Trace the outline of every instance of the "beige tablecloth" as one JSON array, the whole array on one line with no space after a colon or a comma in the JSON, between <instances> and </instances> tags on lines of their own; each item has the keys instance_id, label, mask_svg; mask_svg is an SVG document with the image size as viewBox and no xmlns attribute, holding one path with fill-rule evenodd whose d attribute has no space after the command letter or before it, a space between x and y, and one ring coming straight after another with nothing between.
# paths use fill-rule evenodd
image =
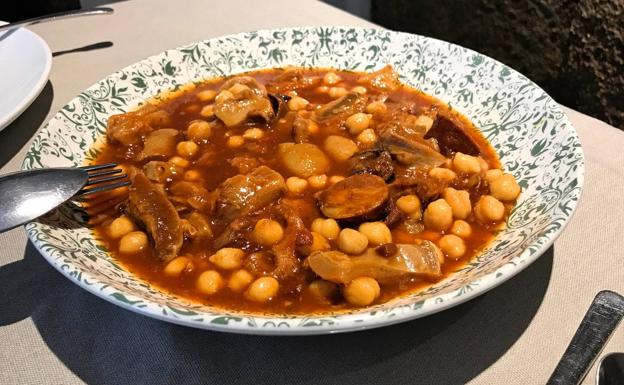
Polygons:
<instances>
[{"instance_id":1,"label":"beige tablecloth","mask_svg":"<svg viewBox=\"0 0 624 385\"><path fill-rule=\"evenodd\" d=\"M544 384L564 350L596 292L607 288L624 294L624 242L622 235L624 208L624 133L602 122L565 108L581 138L586 159L586 176L582 201L572 221L553 247L533 265L502 286L466 304L431 317L383 329L340 336L289 338L238 336L196 330L155 321L117 308L78 288L52 269L28 242L22 228L0 235L0 384L226 383L317 384L349 383L500 384ZM310 25L372 25L341 11L313 1L277 1L249 2L241 0L172 2L163 0L135 1L113 4L115 16L77 19L35 26L31 28L45 39L55 54L50 80L39 98L22 116L0 134L0 172L17 171L31 138L39 127L72 97L109 73L165 49L216 36L264 28ZM617 330L604 352L624 350L624 325ZM593 384L593 370L583 384Z\"/></svg>"}]
</instances>

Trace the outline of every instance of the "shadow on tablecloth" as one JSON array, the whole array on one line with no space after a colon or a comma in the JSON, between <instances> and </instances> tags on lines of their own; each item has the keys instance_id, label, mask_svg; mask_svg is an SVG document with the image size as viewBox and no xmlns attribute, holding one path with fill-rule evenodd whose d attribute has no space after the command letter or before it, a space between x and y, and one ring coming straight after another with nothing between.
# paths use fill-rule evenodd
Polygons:
<instances>
[{"instance_id":1,"label":"shadow on tablecloth","mask_svg":"<svg viewBox=\"0 0 624 385\"><path fill-rule=\"evenodd\" d=\"M486 369L507 351L522 334L538 310L549 283L553 260L553 247L532 265L496 289L462 305L426 318L384 328L361 332L327 336L293 337L268 337L237 335L204 331L165 323L123 310L90 294L71 283L47 264L32 244L28 243L24 260L0 267L0 312L0 325L10 324L31 316L41 336L51 350L67 367L88 384L246 384L396 384L463 384Z\"/></svg>"}]
</instances>

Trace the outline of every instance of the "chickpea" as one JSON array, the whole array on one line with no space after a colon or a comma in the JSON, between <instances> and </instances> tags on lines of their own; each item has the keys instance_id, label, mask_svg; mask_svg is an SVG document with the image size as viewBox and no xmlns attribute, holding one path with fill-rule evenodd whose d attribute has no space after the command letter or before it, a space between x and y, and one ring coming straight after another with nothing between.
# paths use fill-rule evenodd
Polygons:
<instances>
[{"instance_id":1,"label":"chickpea","mask_svg":"<svg viewBox=\"0 0 624 385\"><path fill-rule=\"evenodd\" d=\"M199 100L203 102L210 102L214 100L216 95L216 91L212 90L205 90L197 93L196 95Z\"/></svg>"},{"instance_id":2,"label":"chickpea","mask_svg":"<svg viewBox=\"0 0 624 385\"><path fill-rule=\"evenodd\" d=\"M353 135L357 135L367 128L369 127L370 122L372 118L371 114L360 113L356 113L346 118L345 125L349 131Z\"/></svg>"},{"instance_id":3,"label":"chickpea","mask_svg":"<svg viewBox=\"0 0 624 385\"><path fill-rule=\"evenodd\" d=\"M514 201L520 193L521 189L519 185L511 174L503 174L489 183L490 191L491 195L501 201L508 202Z\"/></svg>"},{"instance_id":4,"label":"chickpea","mask_svg":"<svg viewBox=\"0 0 624 385\"><path fill-rule=\"evenodd\" d=\"M320 234L325 238L329 240L337 239L341 230L336 220L331 218L323 219L325 218L315 218L311 225L311 230Z\"/></svg>"},{"instance_id":5,"label":"chickpea","mask_svg":"<svg viewBox=\"0 0 624 385\"><path fill-rule=\"evenodd\" d=\"M399 209L406 214L411 216L415 215L419 217L421 216L421 202L417 195L410 194L408 195L404 195L397 199L396 204Z\"/></svg>"},{"instance_id":6,"label":"chickpea","mask_svg":"<svg viewBox=\"0 0 624 385\"><path fill-rule=\"evenodd\" d=\"M382 114L386 112L387 110L387 106L382 102L378 101L370 103L367 106L365 111L371 114Z\"/></svg>"},{"instance_id":7,"label":"chickpea","mask_svg":"<svg viewBox=\"0 0 624 385\"><path fill-rule=\"evenodd\" d=\"M194 181L198 181L202 179L201 173L197 170L189 170L184 173L184 180L194 182Z\"/></svg>"},{"instance_id":8,"label":"chickpea","mask_svg":"<svg viewBox=\"0 0 624 385\"><path fill-rule=\"evenodd\" d=\"M467 222L459 219L460 220L455 220L451 228L450 232L462 238L468 238L472 233L471 225Z\"/></svg>"},{"instance_id":9,"label":"chickpea","mask_svg":"<svg viewBox=\"0 0 624 385\"><path fill-rule=\"evenodd\" d=\"M200 115L205 118L212 118L214 115L214 105L205 105L200 111Z\"/></svg>"},{"instance_id":10,"label":"chickpea","mask_svg":"<svg viewBox=\"0 0 624 385\"><path fill-rule=\"evenodd\" d=\"M358 150L358 146L351 140L347 138L341 136L335 135L330 135L325 139L323 149L333 158L337 161L342 162L346 161L354 155Z\"/></svg>"},{"instance_id":11,"label":"chickpea","mask_svg":"<svg viewBox=\"0 0 624 385\"><path fill-rule=\"evenodd\" d=\"M196 287L201 294L208 295L212 295L218 292L224 285L224 281L219 272L213 270L209 270L201 273L198 277L196 283Z\"/></svg>"},{"instance_id":12,"label":"chickpea","mask_svg":"<svg viewBox=\"0 0 624 385\"><path fill-rule=\"evenodd\" d=\"M347 228L340 231L337 242L338 248L342 251L348 254L355 255L360 254L365 251L368 245L368 240L367 236L356 230Z\"/></svg>"},{"instance_id":13,"label":"chickpea","mask_svg":"<svg viewBox=\"0 0 624 385\"><path fill-rule=\"evenodd\" d=\"M190 114L194 114L198 113L201 109L201 106L197 104L188 104L184 109L185 113Z\"/></svg>"},{"instance_id":14,"label":"chickpea","mask_svg":"<svg viewBox=\"0 0 624 385\"><path fill-rule=\"evenodd\" d=\"M338 83L342 80L340 76L333 72L328 72L324 75L323 80L323 82L328 85L334 85Z\"/></svg>"},{"instance_id":15,"label":"chickpea","mask_svg":"<svg viewBox=\"0 0 624 385\"><path fill-rule=\"evenodd\" d=\"M198 152L199 151L199 147L195 142L189 141L182 141L177 144L176 148L178 155L184 158L191 158L195 156Z\"/></svg>"},{"instance_id":16,"label":"chickpea","mask_svg":"<svg viewBox=\"0 0 624 385\"><path fill-rule=\"evenodd\" d=\"M294 177L291 177L287 178L286 182L287 190L295 194L300 194L304 192L308 186L308 180L304 179L292 176Z\"/></svg>"},{"instance_id":17,"label":"chickpea","mask_svg":"<svg viewBox=\"0 0 624 385\"><path fill-rule=\"evenodd\" d=\"M424 115L419 115L414 124L419 127L425 131L428 131L433 125L434 121L431 117Z\"/></svg>"},{"instance_id":18,"label":"chickpea","mask_svg":"<svg viewBox=\"0 0 624 385\"><path fill-rule=\"evenodd\" d=\"M190 162L187 160L179 156L175 156L169 159L169 163L171 163L175 166L182 168L185 168L189 166Z\"/></svg>"},{"instance_id":19,"label":"chickpea","mask_svg":"<svg viewBox=\"0 0 624 385\"><path fill-rule=\"evenodd\" d=\"M233 272L228 281L228 288L233 291L238 292L242 291L249 286L249 284L254 280L253 275L246 270L243 269Z\"/></svg>"},{"instance_id":20,"label":"chickpea","mask_svg":"<svg viewBox=\"0 0 624 385\"><path fill-rule=\"evenodd\" d=\"M387 225L382 222L366 222L359 225L358 231L366 236L368 243L374 246L382 245L383 244L392 243L392 235L390 230Z\"/></svg>"},{"instance_id":21,"label":"chickpea","mask_svg":"<svg viewBox=\"0 0 624 385\"><path fill-rule=\"evenodd\" d=\"M123 215L113 220L108 229L108 233L111 238L116 239L121 237L135 230L135 225L127 216Z\"/></svg>"},{"instance_id":22,"label":"chickpea","mask_svg":"<svg viewBox=\"0 0 624 385\"><path fill-rule=\"evenodd\" d=\"M343 87L330 87L328 91L328 94L331 98L336 99L346 95L349 92Z\"/></svg>"},{"instance_id":23,"label":"chickpea","mask_svg":"<svg viewBox=\"0 0 624 385\"><path fill-rule=\"evenodd\" d=\"M119 252L123 254L135 254L140 252L144 250L148 245L148 237L144 232L140 231L133 231L126 234L120 239L119 246Z\"/></svg>"},{"instance_id":24,"label":"chickpea","mask_svg":"<svg viewBox=\"0 0 624 385\"><path fill-rule=\"evenodd\" d=\"M170 277L176 277L180 276L183 272L188 270L192 270L193 266L193 262L187 257L179 256L167 263L163 270L164 274Z\"/></svg>"},{"instance_id":25,"label":"chickpea","mask_svg":"<svg viewBox=\"0 0 624 385\"><path fill-rule=\"evenodd\" d=\"M299 246L297 250L302 254L306 256L311 254L316 251L327 251L331 249L331 245L327 239L317 232L311 231L312 239L312 244L303 246Z\"/></svg>"},{"instance_id":26,"label":"chickpea","mask_svg":"<svg viewBox=\"0 0 624 385\"><path fill-rule=\"evenodd\" d=\"M374 278L366 277L359 277L350 282L343 290L343 294L345 298L351 305L358 306L366 306L371 304L380 296L380 287L378 283Z\"/></svg>"},{"instance_id":27,"label":"chickpea","mask_svg":"<svg viewBox=\"0 0 624 385\"><path fill-rule=\"evenodd\" d=\"M241 267L244 254L243 250L236 248L222 248L216 252L216 253L209 257L209 261L215 265L220 269L229 270L237 269Z\"/></svg>"},{"instance_id":28,"label":"chickpea","mask_svg":"<svg viewBox=\"0 0 624 385\"><path fill-rule=\"evenodd\" d=\"M361 86L357 86L353 88L352 87L351 92L359 93L358 94L362 95L367 93L367 89L365 87Z\"/></svg>"},{"instance_id":29,"label":"chickpea","mask_svg":"<svg viewBox=\"0 0 624 385\"><path fill-rule=\"evenodd\" d=\"M319 125L315 122L311 120L308 123L308 132L311 134L315 134L319 132Z\"/></svg>"},{"instance_id":30,"label":"chickpea","mask_svg":"<svg viewBox=\"0 0 624 385\"><path fill-rule=\"evenodd\" d=\"M448 234L443 236L438 242L440 248L448 258L455 259L459 259L464 255L466 251L466 247L463 239L456 235L452 234Z\"/></svg>"},{"instance_id":31,"label":"chickpea","mask_svg":"<svg viewBox=\"0 0 624 385\"><path fill-rule=\"evenodd\" d=\"M262 129L258 128L250 128L245 131L242 135L244 139L252 140L256 140L260 139L264 136L264 132Z\"/></svg>"},{"instance_id":32,"label":"chickpea","mask_svg":"<svg viewBox=\"0 0 624 385\"><path fill-rule=\"evenodd\" d=\"M227 90L224 90L220 92L220 93L216 95L215 100L216 103L222 103L230 99L233 99L234 97L233 93Z\"/></svg>"},{"instance_id":33,"label":"chickpea","mask_svg":"<svg viewBox=\"0 0 624 385\"><path fill-rule=\"evenodd\" d=\"M194 120L188 125L187 132L187 137L194 141L199 141L206 140L210 138L212 134L212 130L211 126L208 122L201 120Z\"/></svg>"},{"instance_id":34,"label":"chickpea","mask_svg":"<svg viewBox=\"0 0 624 385\"><path fill-rule=\"evenodd\" d=\"M468 217L472 210L470 196L468 192L464 190L458 190L449 187L443 190L442 196L451 207L452 209L453 215L455 218L464 219Z\"/></svg>"},{"instance_id":35,"label":"chickpea","mask_svg":"<svg viewBox=\"0 0 624 385\"><path fill-rule=\"evenodd\" d=\"M343 176L338 175L334 175L329 178L329 182L330 184L334 184L339 182L345 179L345 177Z\"/></svg>"},{"instance_id":36,"label":"chickpea","mask_svg":"<svg viewBox=\"0 0 624 385\"><path fill-rule=\"evenodd\" d=\"M478 173L481 171L481 167L478 158L458 152L457 152L453 159L453 168L457 171L464 173Z\"/></svg>"},{"instance_id":37,"label":"chickpea","mask_svg":"<svg viewBox=\"0 0 624 385\"><path fill-rule=\"evenodd\" d=\"M233 135L228 138L227 143L228 147L232 148L236 148L240 147L244 144L245 140L243 136L237 135Z\"/></svg>"},{"instance_id":38,"label":"chickpea","mask_svg":"<svg viewBox=\"0 0 624 385\"><path fill-rule=\"evenodd\" d=\"M489 170L489 165L486 160L480 157L477 157L478 161L479 161L480 167L482 172L485 172Z\"/></svg>"},{"instance_id":39,"label":"chickpea","mask_svg":"<svg viewBox=\"0 0 624 385\"><path fill-rule=\"evenodd\" d=\"M370 147L374 145L377 141L378 137L374 130L369 128L364 130L357 136L357 140L361 143L363 147Z\"/></svg>"},{"instance_id":40,"label":"chickpea","mask_svg":"<svg viewBox=\"0 0 624 385\"><path fill-rule=\"evenodd\" d=\"M270 246L278 242L282 239L284 235L284 231L281 224L277 221L265 218L257 221L254 227L253 234L254 239L260 244L266 246Z\"/></svg>"},{"instance_id":41,"label":"chickpea","mask_svg":"<svg viewBox=\"0 0 624 385\"><path fill-rule=\"evenodd\" d=\"M485 179L486 179L488 183L492 183L494 180L503 175L503 174L502 170L498 169L491 169L485 172Z\"/></svg>"},{"instance_id":42,"label":"chickpea","mask_svg":"<svg viewBox=\"0 0 624 385\"><path fill-rule=\"evenodd\" d=\"M430 203L425 210L424 215L424 222L426 227L432 229L442 231L450 228L453 222L453 214L451 206L443 199L439 199L435 201Z\"/></svg>"},{"instance_id":43,"label":"chickpea","mask_svg":"<svg viewBox=\"0 0 624 385\"><path fill-rule=\"evenodd\" d=\"M429 172L429 176L430 176L441 181L449 182L455 179L456 177L456 173L451 170L446 168L434 167Z\"/></svg>"},{"instance_id":44,"label":"chickpea","mask_svg":"<svg viewBox=\"0 0 624 385\"><path fill-rule=\"evenodd\" d=\"M319 93L327 93L329 91L329 87L327 86L320 86L316 88L316 91Z\"/></svg>"},{"instance_id":45,"label":"chickpea","mask_svg":"<svg viewBox=\"0 0 624 385\"><path fill-rule=\"evenodd\" d=\"M504 216L504 205L497 199L489 195L485 195L480 197L479 201L475 205L475 214L480 221L485 222L493 222L502 220Z\"/></svg>"},{"instance_id":46,"label":"chickpea","mask_svg":"<svg viewBox=\"0 0 624 385\"><path fill-rule=\"evenodd\" d=\"M257 279L250 285L245 294L246 298L252 301L257 302L265 302L269 300L276 295L279 289L279 282L275 278L271 277L262 277Z\"/></svg>"},{"instance_id":47,"label":"chickpea","mask_svg":"<svg viewBox=\"0 0 624 385\"><path fill-rule=\"evenodd\" d=\"M320 175L316 175L310 176L307 180L308 183L312 188L317 189L321 189L325 187L327 183L327 176L324 174Z\"/></svg>"},{"instance_id":48,"label":"chickpea","mask_svg":"<svg viewBox=\"0 0 624 385\"><path fill-rule=\"evenodd\" d=\"M310 102L302 97L296 96L294 97L288 101L287 105L289 109L293 111L297 111L305 109L309 104Z\"/></svg>"},{"instance_id":49,"label":"chickpea","mask_svg":"<svg viewBox=\"0 0 624 385\"><path fill-rule=\"evenodd\" d=\"M308 287L308 291L318 302L327 304L332 302L332 300L338 292L338 285L332 282L324 280L317 280L310 283Z\"/></svg>"}]
</instances>

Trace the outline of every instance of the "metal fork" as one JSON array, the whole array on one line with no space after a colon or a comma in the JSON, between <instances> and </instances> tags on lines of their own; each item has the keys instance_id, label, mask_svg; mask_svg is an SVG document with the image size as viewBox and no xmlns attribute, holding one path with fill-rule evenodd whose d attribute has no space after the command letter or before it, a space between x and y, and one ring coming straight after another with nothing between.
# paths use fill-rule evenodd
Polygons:
<instances>
[{"instance_id":1,"label":"metal fork","mask_svg":"<svg viewBox=\"0 0 624 385\"><path fill-rule=\"evenodd\" d=\"M7 174L0 177L0 233L33 220L57 207L61 204L74 198L102 192L130 185L127 175L123 173L121 169L116 169L116 163L72 168L52 168L23 171Z\"/></svg>"},{"instance_id":2,"label":"metal fork","mask_svg":"<svg viewBox=\"0 0 624 385\"><path fill-rule=\"evenodd\" d=\"M118 165L115 163L109 163L107 164L79 167L79 169L86 171L88 176L88 182L74 195L87 195L106 191L130 185L130 183L127 179L127 174L119 174L123 171L120 169L114 169ZM115 183L111 183L109 182L120 181ZM96 186L87 189L90 186Z\"/></svg>"}]
</instances>

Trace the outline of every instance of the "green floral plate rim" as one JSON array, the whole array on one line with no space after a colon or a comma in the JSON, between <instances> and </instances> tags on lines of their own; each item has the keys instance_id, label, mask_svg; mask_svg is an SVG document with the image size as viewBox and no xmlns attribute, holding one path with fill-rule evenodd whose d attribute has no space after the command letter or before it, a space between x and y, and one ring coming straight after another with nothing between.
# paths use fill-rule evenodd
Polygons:
<instances>
[{"instance_id":1,"label":"green floral plate rim","mask_svg":"<svg viewBox=\"0 0 624 385\"><path fill-rule=\"evenodd\" d=\"M78 166L97 155L90 146L104 134L108 116L130 110L152 97L190 82L259 69L291 65L371 71L392 63L404 82L444 101L473 121L495 148L506 171L512 173L522 186L523 191L503 230L485 251L448 278L422 291L407 294L383 304L348 312L304 315L280 314L248 314L197 304L162 291L128 272L99 244L85 225L86 214L77 206L64 206L25 226L28 236L47 261L72 281L88 291L123 308L165 321L204 329L253 334L315 334L344 332L384 326L425 316L465 302L497 286L521 271L550 247L569 221L579 201L583 183L584 161L579 138L558 104L530 80L501 63L471 50L435 39L383 29L321 26L256 31L215 38L182 46L142 60L106 77L78 95L60 110L36 136L23 163L24 169L58 166Z\"/></svg>"}]
</instances>

